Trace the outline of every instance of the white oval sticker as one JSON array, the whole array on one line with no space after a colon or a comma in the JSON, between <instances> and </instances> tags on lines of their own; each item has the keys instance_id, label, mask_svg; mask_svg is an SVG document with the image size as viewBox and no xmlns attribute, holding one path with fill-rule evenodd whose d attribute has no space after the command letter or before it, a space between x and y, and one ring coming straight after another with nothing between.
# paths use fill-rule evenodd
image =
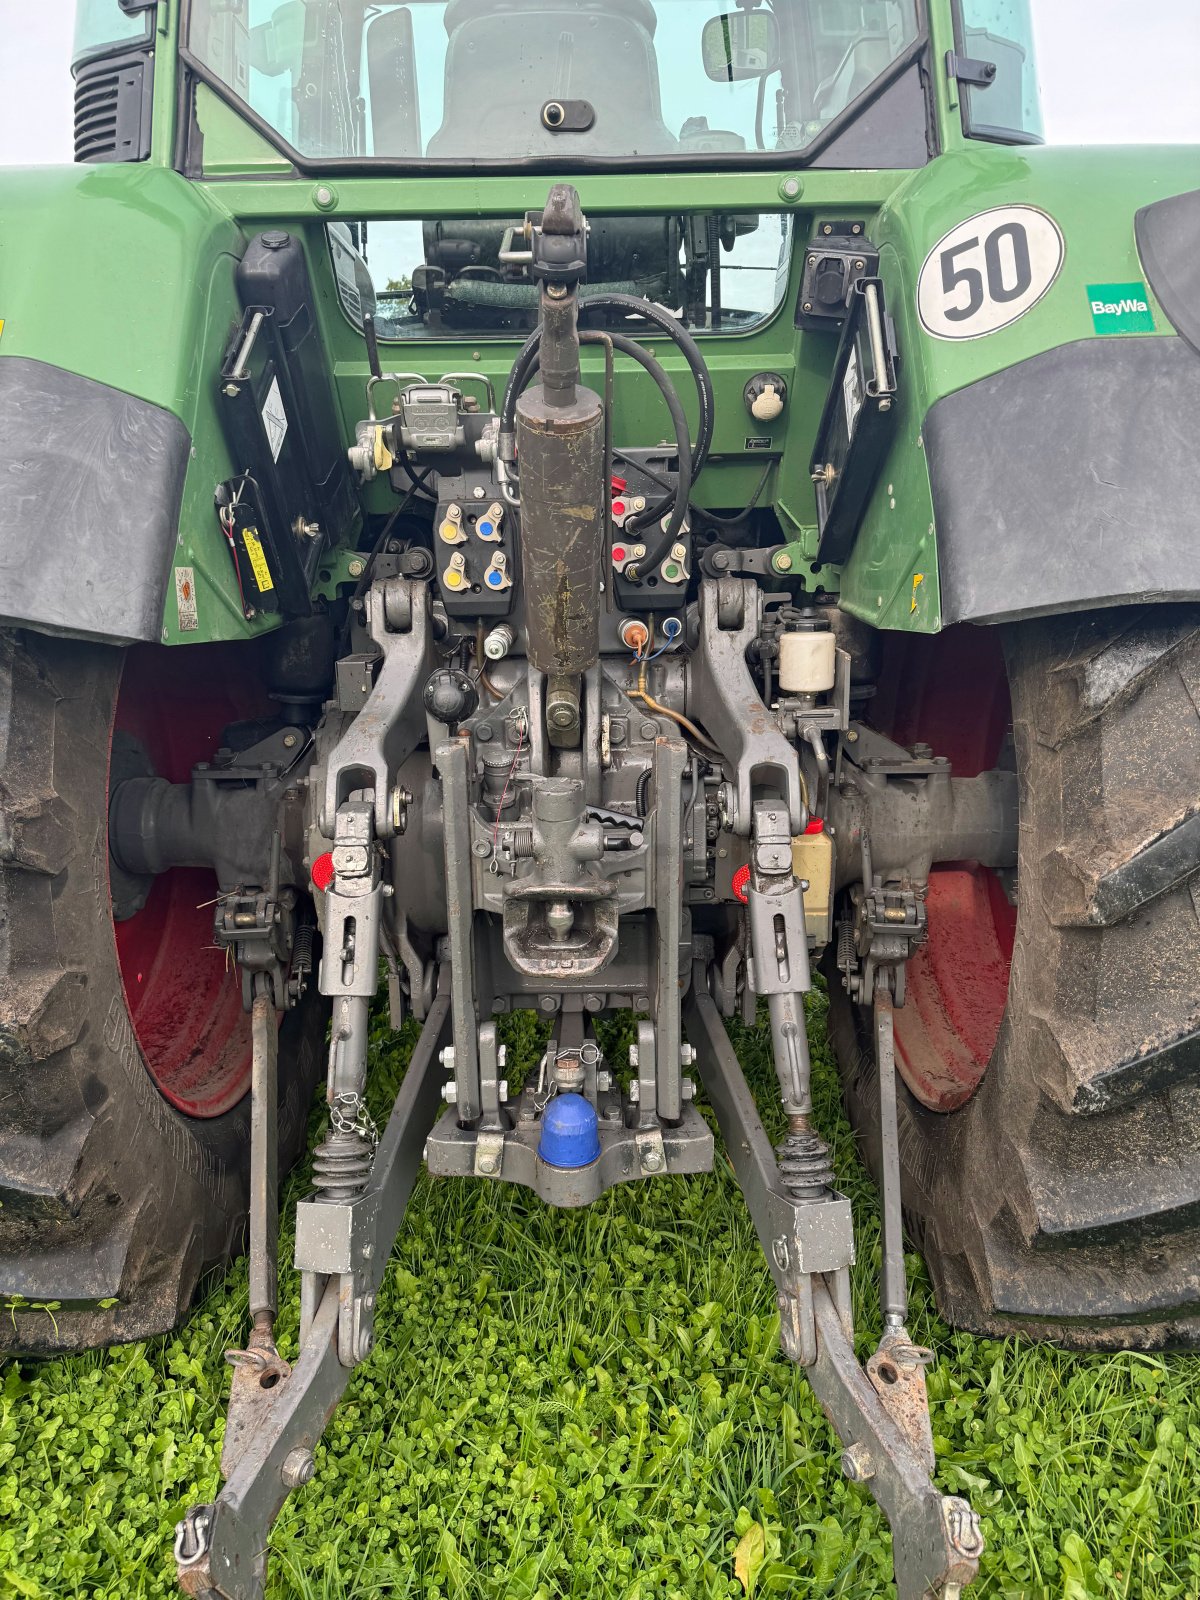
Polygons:
<instances>
[{"instance_id":1,"label":"white oval sticker","mask_svg":"<svg viewBox=\"0 0 1200 1600\"><path fill-rule=\"evenodd\" d=\"M925 260L918 283L917 306L922 326L935 337L958 340L980 337L1010 325L1037 303L1054 283L1066 255L1063 235L1052 218L1034 207L1019 205L990 209L959 224L940 240Z\"/></svg>"}]
</instances>

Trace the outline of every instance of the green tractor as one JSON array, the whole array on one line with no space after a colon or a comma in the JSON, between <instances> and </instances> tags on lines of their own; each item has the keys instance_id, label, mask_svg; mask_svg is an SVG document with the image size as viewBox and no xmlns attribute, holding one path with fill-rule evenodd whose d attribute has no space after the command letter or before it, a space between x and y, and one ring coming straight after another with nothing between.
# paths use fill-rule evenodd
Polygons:
<instances>
[{"instance_id":1,"label":"green tractor","mask_svg":"<svg viewBox=\"0 0 1200 1600\"><path fill-rule=\"evenodd\" d=\"M74 168L6 172L0 180L0 1267L1 1340L33 1354L154 1336L185 1316L202 1277L250 1245L250 1332L234 1363L222 1493L181 1522L175 1552L184 1589L207 1600L258 1600L271 1520L314 1470L313 1448L354 1367L371 1354L377 1287L417 1172L527 1185L549 1205L584 1206L615 1184L711 1169L713 1111L777 1285L784 1350L805 1368L846 1453L892 1522L899 1596L954 1596L975 1576L982 1542L970 1505L935 1489L923 1350L907 1334L901 1222L926 1254L942 1313L956 1327L1095 1347L1200 1345L1200 561L1192 462L1200 401L1200 197L1194 152L1042 148L1031 27L1024 0L726 0L379 0L79 0ZM851 1217L812 1111L803 998L823 969L849 1112L883 1194L882 1339L864 1370L853 1356ZM330 1111L295 1230L303 1316L295 1364L276 1350L278 1173L297 1158L322 1074ZM377 990L422 1032L383 1136L367 1114L368 1016ZM788 1138L771 1148L723 1026L766 1000ZM503 1017L525 1007L550 1026L541 1065L509 1092ZM628 1061L605 1056L614 1012L633 1013Z\"/></svg>"}]
</instances>

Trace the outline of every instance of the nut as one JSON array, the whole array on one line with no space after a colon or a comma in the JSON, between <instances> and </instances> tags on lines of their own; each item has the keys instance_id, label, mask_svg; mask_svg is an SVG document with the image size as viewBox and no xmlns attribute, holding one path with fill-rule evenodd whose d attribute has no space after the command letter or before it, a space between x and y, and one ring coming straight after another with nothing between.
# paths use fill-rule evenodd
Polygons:
<instances>
[{"instance_id":1,"label":"nut","mask_svg":"<svg viewBox=\"0 0 1200 1600\"><path fill-rule=\"evenodd\" d=\"M869 1451L862 1442L854 1444L847 1448L842 1457L842 1470L845 1477L852 1482L864 1483L875 1477L875 1467Z\"/></svg>"},{"instance_id":2,"label":"nut","mask_svg":"<svg viewBox=\"0 0 1200 1600\"><path fill-rule=\"evenodd\" d=\"M301 1487L312 1480L315 1470L315 1460L312 1452L302 1446L289 1452L281 1466L281 1480L286 1488L291 1489Z\"/></svg>"}]
</instances>

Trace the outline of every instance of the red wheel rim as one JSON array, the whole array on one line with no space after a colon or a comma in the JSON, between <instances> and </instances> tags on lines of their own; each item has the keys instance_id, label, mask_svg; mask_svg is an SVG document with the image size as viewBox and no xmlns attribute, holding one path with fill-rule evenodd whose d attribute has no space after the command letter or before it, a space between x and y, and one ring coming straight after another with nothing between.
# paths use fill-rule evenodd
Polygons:
<instances>
[{"instance_id":1,"label":"red wheel rim","mask_svg":"<svg viewBox=\"0 0 1200 1600\"><path fill-rule=\"evenodd\" d=\"M238 973L212 941L213 902L218 886L210 870L177 868L158 877L141 912L114 924L117 952L130 1020L149 1073L163 1096L180 1111L198 1118L214 1118L231 1109L248 1091L250 1080L250 1022L243 1008ZM113 728L139 740L159 775L173 782L187 782L194 764L213 757L225 727L238 719L264 714L265 706L245 671L245 658L222 646L159 647L139 645L126 653Z\"/></svg>"},{"instance_id":2,"label":"red wheel rim","mask_svg":"<svg viewBox=\"0 0 1200 1600\"><path fill-rule=\"evenodd\" d=\"M946 1112L962 1106L978 1088L994 1052L1006 1004L1017 914L995 872L972 862L935 865L930 875L927 900L928 938L908 964L906 1004L894 1014L898 1069L915 1097L930 1109ZM996 766L1012 715L1001 643L994 630L961 626L934 637L888 638L875 721L890 736L906 746L922 741L950 759L955 776L971 777Z\"/></svg>"}]
</instances>

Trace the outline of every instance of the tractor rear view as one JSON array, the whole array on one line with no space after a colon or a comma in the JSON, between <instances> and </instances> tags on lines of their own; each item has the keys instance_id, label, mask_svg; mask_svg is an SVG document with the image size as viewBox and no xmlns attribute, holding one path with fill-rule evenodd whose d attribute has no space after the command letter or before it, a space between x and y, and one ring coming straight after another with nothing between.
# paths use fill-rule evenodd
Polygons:
<instances>
[{"instance_id":1,"label":"tractor rear view","mask_svg":"<svg viewBox=\"0 0 1200 1600\"><path fill-rule=\"evenodd\" d=\"M35 1354L161 1334L186 1314L201 1276L250 1245L250 1330L234 1364L220 1495L179 1524L179 1580L203 1600L259 1600L269 1528L287 1494L310 1480L320 1431L373 1342L377 1291L417 1173L530 1187L550 1206L586 1206L616 1184L712 1170L714 1114L776 1284L785 1352L808 1372L844 1454L891 1520L900 1600L955 1595L975 1577L983 1540L971 1506L936 1489L923 1350L908 1336L902 1225L926 1253L943 1315L965 1329L1116 1348L1200 1344L1200 812L1200 550L1183 420L1200 414L1200 196L1187 152L1041 149L1031 23L1021 0L747 0L715 16L709 0L190 0L79 0L75 169L3 173L0 184L0 997L0 1338ZM812 1105L803 998L824 971L848 1109L883 1195L882 1343L863 1369L853 1353L853 1224ZM328 1114L296 1225L302 1336L294 1364L276 1350L278 1176L302 1151L310 1097L324 1074ZM422 1031L385 1131L367 1113L369 1016L382 989L394 1029L412 1016ZM788 1137L769 1144L724 1026L765 1004ZM504 1019L530 1008L550 1025L537 1072L509 1090ZM633 1013L628 1060L605 1057L613 1014Z\"/></svg>"}]
</instances>

